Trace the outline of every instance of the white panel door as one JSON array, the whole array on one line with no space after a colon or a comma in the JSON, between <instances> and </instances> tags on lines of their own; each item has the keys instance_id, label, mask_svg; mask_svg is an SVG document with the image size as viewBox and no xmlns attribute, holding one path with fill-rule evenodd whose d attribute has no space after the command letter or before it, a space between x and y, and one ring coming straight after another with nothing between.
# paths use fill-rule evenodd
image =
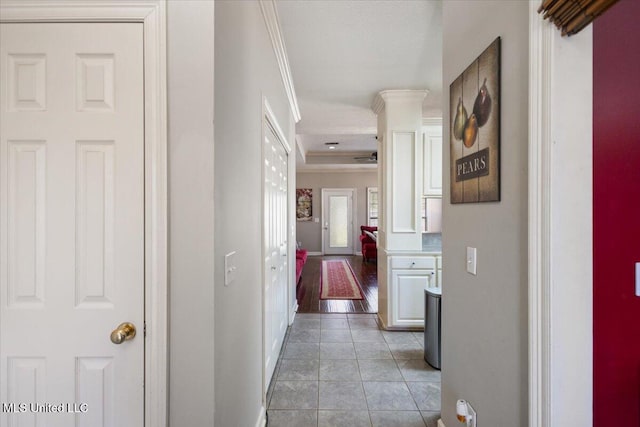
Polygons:
<instances>
[{"instance_id":1,"label":"white panel door","mask_svg":"<svg viewBox=\"0 0 640 427\"><path fill-rule=\"evenodd\" d=\"M264 309L264 333L265 393L271 379L281 349L288 324L287 317L288 251L287 229L288 207L288 156L283 146L269 125L265 123L264 155L265 159L264 168L264 252L265 256L264 265L265 270Z\"/></svg>"},{"instance_id":2,"label":"white panel door","mask_svg":"<svg viewBox=\"0 0 640 427\"><path fill-rule=\"evenodd\" d=\"M354 192L352 189L334 190L322 189L322 210L323 232L323 252L328 255L337 254L354 254L353 229L353 196Z\"/></svg>"},{"instance_id":3,"label":"white panel door","mask_svg":"<svg viewBox=\"0 0 640 427\"><path fill-rule=\"evenodd\" d=\"M32 23L0 25L0 296L0 402L17 405L0 413L0 426L59 427L142 426L144 410L144 207L143 24ZM139 332L135 338L116 346L110 339L111 333L121 322L132 322ZM55 409L34 405L63 404Z\"/></svg>"}]
</instances>

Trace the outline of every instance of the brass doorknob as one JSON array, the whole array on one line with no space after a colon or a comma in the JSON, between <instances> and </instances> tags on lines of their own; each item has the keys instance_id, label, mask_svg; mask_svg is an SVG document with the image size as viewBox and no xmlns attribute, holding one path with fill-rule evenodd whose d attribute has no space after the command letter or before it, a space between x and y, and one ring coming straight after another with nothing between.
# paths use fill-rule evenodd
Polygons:
<instances>
[{"instance_id":1,"label":"brass doorknob","mask_svg":"<svg viewBox=\"0 0 640 427\"><path fill-rule=\"evenodd\" d=\"M115 344L120 344L126 341L133 339L136 335L136 328L132 323L126 322L121 324L114 330L112 332L110 336L111 341Z\"/></svg>"}]
</instances>

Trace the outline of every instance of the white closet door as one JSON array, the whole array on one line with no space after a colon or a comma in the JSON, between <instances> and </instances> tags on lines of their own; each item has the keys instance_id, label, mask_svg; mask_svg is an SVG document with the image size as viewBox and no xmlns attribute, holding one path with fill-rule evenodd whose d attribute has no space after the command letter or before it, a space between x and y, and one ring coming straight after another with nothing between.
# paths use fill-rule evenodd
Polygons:
<instances>
[{"instance_id":1,"label":"white closet door","mask_svg":"<svg viewBox=\"0 0 640 427\"><path fill-rule=\"evenodd\" d=\"M283 146L269 125L265 124L265 130L264 151L265 155L264 174L265 178L264 189L264 230L265 258L264 262L265 270L264 308L265 314L264 322L265 370L265 386L267 388L273 374L286 331L287 325L288 246L287 233L288 203L288 156Z\"/></svg>"},{"instance_id":2,"label":"white closet door","mask_svg":"<svg viewBox=\"0 0 640 427\"><path fill-rule=\"evenodd\" d=\"M144 410L144 163L143 24L32 23L0 25L0 207L0 402L17 405L0 414L1 426L77 427L142 426ZM111 332L124 321L134 324L139 335L117 346L110 339ZM29 404L62 404L57 410L33 407Z\"/></svg>"}]
</instances>

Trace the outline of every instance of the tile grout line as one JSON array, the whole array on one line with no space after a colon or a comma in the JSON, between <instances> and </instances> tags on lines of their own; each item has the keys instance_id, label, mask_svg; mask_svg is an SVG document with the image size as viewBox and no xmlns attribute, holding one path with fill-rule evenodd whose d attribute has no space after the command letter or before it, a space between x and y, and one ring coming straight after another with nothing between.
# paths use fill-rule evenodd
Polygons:
<instances>
[{"instance_id":1,"label":"tile grout line","mask_svg":"<svg viewBox=\"0 0 640 427\"><path fill-rule=\"evenodd\" d=\"M422 358L413 358L411 352L415 350L407 350L409 358L407 359L402 358L402 350L399 350L400 355L392 353L390 345L396 344L400 346L405 345L413 347L420 346L418 338L412 333L410 343L404 342L390 342L379 327L373 328L359 324L353 325L351 320L357 320L357 318L352 319L347 316L347 322L351 342L342 343L338 342L323 343L325 344L351 344L354 354L354 358L360 385L365 401L366 409L369 416L369 423L373 425L372 413L364 386L364 382L361 370L361 361L370 359L361 359L355 347L360 341L356 342L354 339L354 331L359 330L376 330L380 332L383 338L379 342L385 345L391 355L390 359L383 358L379 360L393 360L393 366L400 374L400 382L404 384L410 395L412 401L415 406L416 410L401 410L411 412L415 411L420 417L422 422L427 426L427 422L424 418L422 412L414 395L409 387L409 383L413 382L433 384L437 387L441 383L430 378L426 381L409 381L409 379L402 370L400 366L401 361L406 364L414 360L422 360ZM318 355L312 360L318 360L318 370L317 375L318 387L316 415L316 426L319 426L320 420L319 396L320 386L320 366L322 360L332 361L341 360L351 360L349 359L322 359L319 348L323 345L322 334L322 330L344 330L347 328L328 328L322 325L322 319L320 319L320 336L317 342L307 343L309 344L316 344L318 347ZM279 357L276 381L278 380L282 369L282 362L285 360L307 360L307 358L300 359L296 357L287 359L283 358L288 344L296 344L290 342L290 333L292 329L299 329L290 327L284 341L284 347ZM368 341L364 340L363 344L370 343L375 345L379 341ZM426 413L438 412L437 410L429 409L424 409ZM413 363L408 369L413 370L419 369ZM373 380L368 382L386 382L382 380L377 381ZM297 380L287 380L290 381L304 381L301 379ZM355 409L351 410L346 409L343 411L356 411ZM359 320L369 319L366 316ZM306 328L298 328L303 331ZM341 318L335 320L346 320ZM394 410L390 409L388 411L394 412ZM338 409L328 411L338 411ZM297 343L301 345L306 343ZM338 382L341 380L333 380ZM293 410L299 410L294 408Z\"/></svg>"},{"instance_id":2,"label":"tile grout line","mask_svg":"<svg viewBox=\"0 0 640 427\"><path fill-rule=\"evenodd\" d=\"M362 374L360 370L360 359L358 358L358 354L355 348L355 342L354 344L354 350L356 358L356 363L358 366L358 372L360 376L360 381L361 389L362 389L367 409L367 413L369 420L369 424L373 427L373 423L371 415L371 409L369 406L369 402L367 396L366 390L364 388L364 381L362 377ZM350 329L352 332L351 323L350 325ZM353 336L352 334L352 338L353 340Z\"/></svg>"}]
</instances>

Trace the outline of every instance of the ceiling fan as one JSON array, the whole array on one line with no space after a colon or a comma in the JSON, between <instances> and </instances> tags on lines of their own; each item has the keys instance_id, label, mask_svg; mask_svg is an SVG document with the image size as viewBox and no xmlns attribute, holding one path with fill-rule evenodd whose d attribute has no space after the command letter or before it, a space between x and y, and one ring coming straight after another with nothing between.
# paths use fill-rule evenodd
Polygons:
<instances>
[{"instance_id":1,"label":"ceiling fan","mask_svg":"<svg viewBox=\"0 0 640 427\"><path fill-rule=\"evenodd\" d=\"M354 157L354 160L362 161L367 162L377 162L377 151L372 153L368 156L360 156Z\"/></svg>"}]
</instances>

